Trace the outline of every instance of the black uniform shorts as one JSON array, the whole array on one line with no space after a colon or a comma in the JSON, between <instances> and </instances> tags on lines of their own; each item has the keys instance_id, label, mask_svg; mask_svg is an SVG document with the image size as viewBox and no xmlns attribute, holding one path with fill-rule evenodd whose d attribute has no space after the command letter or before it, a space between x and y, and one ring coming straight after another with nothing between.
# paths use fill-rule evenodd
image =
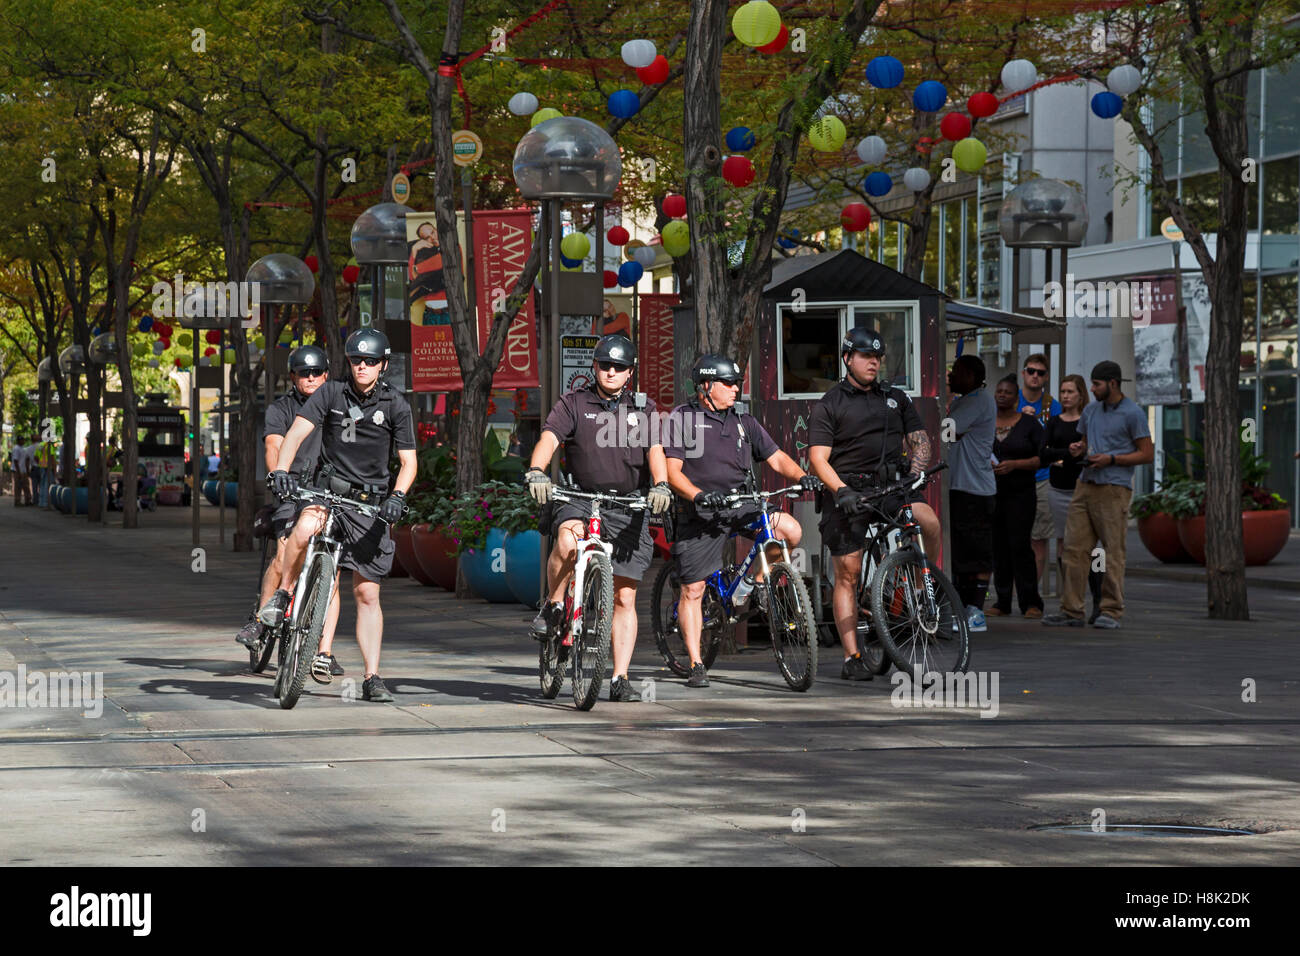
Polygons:
<instances>
[{"instance_id":1,"label":"black uniform shorts","mask_svg":"<svg viewBox=\"0 0 1300 956\"><path fill-rule=\"evenodd\" d=\"M272 525L275 537L279 539L286 538L295 524L304 505L301 501L291 499L286 501L282 501L277 505L272 513Z\"/></svg>"},{"instance_id":2,"label":"black uniform shorts","mask_svg":"<svg viewBox=\"0 0 1300 956\"><path fill-rule=\"evenodd\" d=\"M615 575L640 581L652 561L654 548L648 513L644 510L630 510L610 504L601 504L601 539L613 546L611 561ZM553 542L561 524L565 521L577 519L583 521L583 532L591 510L589 500L564 502L556 501L551 503L550 534Z\"/></svg>"},{"instance_id":3,"label":"black uniform shorts","mask_svg":"<svg viewBox=\"0 0 1300 956\"><path fill-rule=\"evenodd\" d=\"M729 555L724 561L723 544L734 533L753 534L744 530L760 516L760 510L748 504L740 508L725 509L701 516L689 504L677 519L676 531L672 544L672 553L677 562L681 583L688 584L705 580L726 563L730 563Z\"/></svg>"},{"instance_id":4,"label":"black uniform shorts","mask_svg":"<svg viewBox=\"0 0 1300 956\"><path fill-rule=\"evenodd\" d=\"M996 503L996 495L982 496L956 490L949 490L949 525L952 541L952 570L954 579L958 574L978 574L991 572L993 568L993 519Z\"/></svg>"},{"instance_id":5,"label":"black uniform shorts","mask_svg":"<svg viewBox=\"0 0 1300 956\"><path fill-rule=\"evenodd\" d=\"M846 515L835 503L835 495L825 490L822 494L822 510L819 526L822 542L832 556L844 556L863 549L865 536L869 525L881 519L881 515L871 512L861 515ZM906 504L924 503L925 499L921 490L893 495L879 503L877 507L883 515L894 516Z\"/></svg>"},{"instance_id":6,"label":"black uniform shorts","mask_svg":"<svg viewBox=\"0 0 1300 956\"><path fill-rule=\"evenodd\" d=\"M388 524L377 517L372 518L361 515L346 507L333 508L334 520L333 535L342 545L339 567L355 570L368 580L379 581L391 572L395 548Z\"/></svg>"}]
</instances>

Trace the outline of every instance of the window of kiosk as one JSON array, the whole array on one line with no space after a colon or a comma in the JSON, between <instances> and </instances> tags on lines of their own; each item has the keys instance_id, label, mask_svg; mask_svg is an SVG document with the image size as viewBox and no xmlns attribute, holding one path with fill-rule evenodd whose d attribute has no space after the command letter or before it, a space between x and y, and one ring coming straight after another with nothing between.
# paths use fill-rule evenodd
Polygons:
<instances>
[{"instance_id":1,"label":"window of kiosk","mask_svg":"<svg viewBox=\"0 0 1300 956\"><path fill-rule=\"evenodd\" d=\"M851 306L852 326L868 326L876 329L884 340L885 356L881 378L911 395L919 395L920 364L916 346L919 341L919 307L915 300L906 301L859 303ZM849 326L847 317L842 334L847 334Z\"/></svg>"},{"instance_id":2,"label":"window of kiosk","mask_svg":"<svg viewBox=\"0 0 1300 956\"><path fill-rule=\"evenodd\" d=\"M778 399L819 398L840 379L838 349L841 341L845 310L843 305L787 303L777 307Z\"/></svg>"}]
</instances>

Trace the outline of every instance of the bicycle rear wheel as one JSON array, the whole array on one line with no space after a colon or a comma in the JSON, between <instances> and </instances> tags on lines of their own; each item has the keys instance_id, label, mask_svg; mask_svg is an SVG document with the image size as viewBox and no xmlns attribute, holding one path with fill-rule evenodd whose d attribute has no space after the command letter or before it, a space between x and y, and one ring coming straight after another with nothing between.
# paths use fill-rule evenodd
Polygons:
<instances>
[{"instance_id":1,"label":"bicycle rear wheel","mask_svg":"<svg viewBox=\"0 0 1300 956\"><path fill-rule=\"evenodd\" d=\"M290 709L296 705L318 649L327 615L334 572L333 558L328 554L321 553L316 556L309 570L303 605L296 627L290 627L290 651L279 686L279 698L282 709Z\"/></svg>"},{"instance_id":2,"label":"bicycle rear wheel","mask_svg":"<svg viewBox=\"0 0 1300 956\"><path fill-rule=\"evenodd\" d=\"M961 673L969 666L969 634L964 610L954 586L938 568L929 568L933 588L926 587L921 556L910 549L889 554L879 567L871 586L873 624L884 650L898 668L919 682L926 673Z\"/></svg>"},{"instance_id":3,"label":"bicycle rear wheel","mask_svg":"<svg viewBox=\"0 0 1300 956\"><path fill-rule=\"evenodd\" d=\"M604 680L607 657L610 648L613 613L613 572L609 557L601 551L593 551L585 571L581 600L582 608L579 631L573 634L572 659L572 687L575 706L581 710L589 710L594 706Z\"/></svg>"},{"instance_id":4,"label":"bicycle rear wheel","mask_svg":"<svg viewBox=\"0 0 1300 956\"><path fill-rule=\"evenodd\" d=\"M690 659L678 622L678 607L680 595L680 582L675 561L666 562L657 576L652 589L651 620L657 647L667 666L677 676L690 677ZM701 658L707 670L713 666L721 643L721 621L720 604L713 589L707 586L702 602Z\"/></svg>"},{"instance_id":5,"label":"bicycle rear wheel","mask_svg":"<svg viewBox=\"0 0 1300 956\"><path fill-rule=\"evenodd\" d=\"M802 577L785 562L778 562L770 567L767 584L768 596L767 615L776 659L782 676L792 689L804 692L815 682L818 651L817 631L810 600Z\"/></svg>"},{"instance_id":6,"label":"bicycle rear wheel","mask_svg":"<svg viewBox=\"0 0 1300 956\"><path fill-rule=\"evenodd\" d=\"M562 647L562 626L553 623L548 630L548 634L539 647L539 681L543 697L548 700L553 699L559 694L563 684L565 667L568 657L568 648Z\"/></svg>"},{"instance_id":7,"label":"bicycle rear wheel","mask_svg":"<svg viewBox=\"0 0 1300 956\"><path fill-rule=\"evenodd\" d=\"M250 669L255 673L260 673L264 671L268 664L272 653L278 643L276 639L276 632L268 628L264 630L260 644L249 648Z\"/></svg>"},{"instance_id":8,"label":"bicycle rear wheel","mask_svg":"<svg viewBox=\"0 0 1300 956\"><path fill-rule=\"evenodd\" d=\"M878 568L887 553L885 544L878 536L871 541L870 550L864 552L858 600L859 618L856 633L858 649L869 671L875 675L884 675L893 663L876 635L871 610L871 586L874 576L868 577L867 572L869 567Z\"/></svg>"}]
</instances>

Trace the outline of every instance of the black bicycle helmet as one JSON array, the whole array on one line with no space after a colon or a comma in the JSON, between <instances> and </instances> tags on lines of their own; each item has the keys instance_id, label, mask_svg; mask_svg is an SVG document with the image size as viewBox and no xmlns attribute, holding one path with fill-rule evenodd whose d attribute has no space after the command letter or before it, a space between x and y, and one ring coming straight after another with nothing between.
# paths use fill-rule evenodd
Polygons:
<instances>
[{"instance_id":1,"label":"black bicycle helmet","mask_svg":"<svg viewBox=\"0 0 1300 956\"><path fill-rule=\"evenodd\" d=\"M289 358L289 370L298 375L308 371L326 372L329 368L328 357L323 349L314 345L304 345L291 352Z\"/></svg>"},{"instance_id":2,"label":"black bicycle helmet","mask_svg":"<svg viewBox=\"0 0 1300 956\"><path fill-rule=\"evenodd\" d=\"M364 357L375 358L387 360L392 355L389 340L384 333L372 328L362 328L351 333L346 341L344 349L347 358Z\"/></svg>"},{"instance_id":3,"label":"black bicycle helmet","mask_svg":"<svg viewBox=\"0 0 1300 956\"><path fill-rule=\"evenodd\" d=\"M637 363L637 349L630 339L620 333L604 335L596 345L593 358L594 362L607 362L616 363L631 367L635 367Z\"/></svg>"},{"instance_id":4,"label":"black bicycle helmet","mask_svg":"<svg viewBox=\"0 0 1300 956\"><path fill-rule=\"evenodd\" d=\"M842 357L854 352L882 356L885 351L883 340L875 329L868 326L858 326L849 330L841 344L841 353Z\"/></svg>"},{"instance_id":5,"label":"black bicycle helmet","mask_svg":"<svg viewBox=\"0 0 1300 956\"><path fill-rule=\"evenodd\" d=\"M698 358L692 370L692 380L697 388L719 379L733 379L739 382L743 379L743 374L738 364L731 358L719 354L707 353Z\"/></svg>"}]
</instances>

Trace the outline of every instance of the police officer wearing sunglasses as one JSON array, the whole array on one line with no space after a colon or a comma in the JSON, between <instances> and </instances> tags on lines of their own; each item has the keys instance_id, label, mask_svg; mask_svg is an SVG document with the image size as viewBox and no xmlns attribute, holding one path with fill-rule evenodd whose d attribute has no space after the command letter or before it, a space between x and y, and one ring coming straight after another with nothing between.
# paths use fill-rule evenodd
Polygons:
<instances>
[{"instance_id":1,"label":"police officer wearing sunglasses","mask_svg":"<svg viewBox=\"0 0 1300 956\"><path fill-rule=\"evenodd\" d=\"M321 433L321 464L315 479L317 486L358 499L380 502L380 518L364 518L344 507L336 510L335 533L343 544L339 565L353 570L353 594L357 607L356 635L364 661L363 699L380 702L393 701L378 673L383 621L379 598L380 580L390 572L395 551L388 526L405 512L405 495L416 477L417 467L411 409L401 393L382 380L391 351L386 335L374 329L359 329L348 336L345 347L349 375L346 381L327 381L304 403L281 446L276 470L268 474L268 484L281 498L293 495L299 483L289 469L301 444L316 430ZM304 507L287 543L280 588L259 613L260 621L274 627L282 620L310 538L324 527L325 509L318 506ZM324 640L311 672L320 683L330 682L332 658ZM394 449L401 464L395 481L388 468Z\"/></svg>"}]
</instances>

